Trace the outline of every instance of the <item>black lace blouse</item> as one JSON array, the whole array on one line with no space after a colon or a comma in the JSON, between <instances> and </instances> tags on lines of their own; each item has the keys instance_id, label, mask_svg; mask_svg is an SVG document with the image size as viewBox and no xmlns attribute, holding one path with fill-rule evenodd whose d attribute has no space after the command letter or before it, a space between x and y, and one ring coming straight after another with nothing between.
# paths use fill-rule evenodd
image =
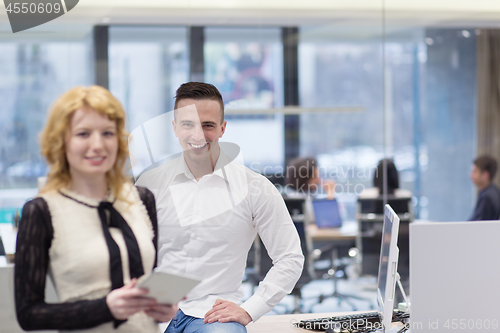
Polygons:
<instances>
[{"instance_id":1,"label":"black lace blouse","mask_svg":"<svg viewBox=\"0 0 500 333\"><path fill-rule=\"evenodd\" d=\"M35 198L24 205L17 238L15 261L15 298L17 315L20 326L25 330L40 330L49 329L66 330L91 328L107 322L113 321L114 319L106 303L105 297L93 300L84 300L66 303L49 304L45 302L45 285L49 262L49 251L53 237L53 230L50 212L46 201L42 198ZM154 246L157 251L157 216L154 195L147 188L137 187L140 196L146 208L152 223L154 234Z\"/></svg>"}]
</instances>

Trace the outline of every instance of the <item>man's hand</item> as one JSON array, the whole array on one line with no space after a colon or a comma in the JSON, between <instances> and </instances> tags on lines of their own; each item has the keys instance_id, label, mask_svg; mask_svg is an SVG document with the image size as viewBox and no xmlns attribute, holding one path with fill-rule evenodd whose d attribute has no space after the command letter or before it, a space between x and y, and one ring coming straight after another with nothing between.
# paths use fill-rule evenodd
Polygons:
<instances>
[{"instance_id":1,"label":"man's hand","mask_svg":"<svg viewBox=\"0 0 500 333\"><path fill-rule=\"evenodd\" d=\"M145 311L146 314L159 322L167 322L174 318L176 314L178 309L177 305L158 304Z\"/></svg>"},{"instance_id":2,"label":"man's hand","mask_svg":"<svg viewBox=\"0 0 500 333\"><path fill-rule=\"evenodd\" d=\"M222 323L229 322L236 322L241 324L245 326L253 320L248 313L242 308L236 304L232 302L224 300L218 299L213 306L213 308L206 313L204 319L204 323L212 323L218 321Z\"/></svg>"}]
</instances>

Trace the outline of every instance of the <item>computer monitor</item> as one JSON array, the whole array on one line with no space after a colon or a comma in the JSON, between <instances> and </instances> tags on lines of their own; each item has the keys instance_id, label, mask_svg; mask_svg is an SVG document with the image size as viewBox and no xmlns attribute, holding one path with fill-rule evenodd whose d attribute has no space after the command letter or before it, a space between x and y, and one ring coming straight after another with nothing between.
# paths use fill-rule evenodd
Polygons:
<instances>
[{"instance_id":1,"label":"computer monitor","mask_svg":"<svg viewBox=\"0 0 500 333\"><path fill-rule=\"evenodd\" d=\"M378 310L382 324L386 333L390 330L391 326L395 295L395 289L397 281L397 272L399 252L397 244L400 220L396 213L389 205L385 205L383 233L379 263L377 296Z\"/></svg>"},{"instance_id":2,"label":"computer monitor","mask_svg":"<svg viewBox=\"0 0 500 333\"><path fill-rule=\"evenodd\" d=\"M338 332L337 328L342 328L345 323L355 330L361 328L364 330L368 329L370 332L376 330L377 332L383 327L383 332L388 333L393 331L392 323L395 295L396 284L398 284L406 302L406 296L399 280L399 276L397 272L399 251L397 245L400 219L388 203L385 207L383 230L383 235L381 245L377 298L378 307L376 312L360 313L350 316L348 315L336 316L328 318L322 318L307 320L302 320L299 327L309 329L315 329ZM355 323L353 328L352 324L354 319ZM370 320L375 318L375 322Z\"/></svg>"},{"instance_id":3,"label":"computer monitor","mask_svg":"<svg viewBox=\"0 0 500 333\"><path fill-rule=\"evenodd\" d=\"M313 200L312 202L314 213L315 221L318 228L337 228L342 226L342 221L340 216L338 204L337 200L333 199L334 200Z\"/></svg>"},{"instance_id":4,"label":"computer monitor","mask_svg":"<svg viewBox=\"0 0 500 333\"><path fill-rule=\"evenodd\" d=\"M384 213L385 209L384 203L389 204L394 211L402 216L408 215L409 218L412 211L412 201L411 197L394 197L393 195L389 195L385 201L382 196L374 198L358 198L359 211L358 212L362 214L370 214L381 215Z\"/></svg>"},{"instance_id":5,"label":"computer monitor","mask_svg":"<svg viewBox=\"0 0 500 333\"><path fill-rule=\"evenodd\" d=\"M428 222L414 223L410 225L410 258L411 332L424 332L429 333L454 331L467 332L492 332L500 330L500 314L497 303L500 299L500 286L498 282L500 274L500 263L498 259L500 251L500 221L474 221L472 222Z\"/></svg>"}]
</instances>

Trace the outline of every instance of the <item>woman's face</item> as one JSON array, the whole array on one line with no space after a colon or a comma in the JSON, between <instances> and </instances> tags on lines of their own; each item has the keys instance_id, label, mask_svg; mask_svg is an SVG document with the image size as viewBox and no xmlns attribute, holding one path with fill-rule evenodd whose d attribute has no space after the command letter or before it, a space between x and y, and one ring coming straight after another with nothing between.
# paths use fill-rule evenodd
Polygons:
<instances>
[{"instance_id":1,"label":"woman's face","mask_svg":"<svg viewBox=\"0 0 500 333\"><path fill-rule=\"evenodd\" d=\"M310 191L317 191L318 187L321 183L321 181L319 173L319 169L317 168L318 167L314 168L314 175L313 173L312 178L309 179L309 185Z\"/></svg>"},{"instance_id":2,"label":"woman's face","mask_svg":"<svg viewBox=\"0 0 500 333\"><path fill-rule=\"evenodd\" d=\"M117 127L115 121L111 120L106 116L100 114L93 109L88 107L76 110L70 122L70 129L65 141L66 147L66 156L69 166L70 175L72 179L79 178L104 178L106 173L114 166L117 157L118 147Z\"/></svg>"}]
</instances>

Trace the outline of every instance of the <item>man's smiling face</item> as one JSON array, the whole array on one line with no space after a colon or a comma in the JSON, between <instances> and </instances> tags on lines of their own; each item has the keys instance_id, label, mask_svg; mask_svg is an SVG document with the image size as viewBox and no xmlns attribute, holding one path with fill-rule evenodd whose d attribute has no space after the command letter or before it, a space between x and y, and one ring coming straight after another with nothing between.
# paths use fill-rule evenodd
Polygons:
<instances>
[{"instance_id":1,"label":"man's smiling face","mask_svg":"<svg viewBox=\"0 0 500 333\"><path fill-rule=\"evenodd\" d=\"M219 155L219 150L218 141L225 132L226 125L226 121L221 121L222 113L219 102L207 99L200 100L188 99L183 99L178 102L173 125L174 131L184 151L186 161L200 164L210 162L210 156L214 161Z\"/></svg>"}]
</instances>

